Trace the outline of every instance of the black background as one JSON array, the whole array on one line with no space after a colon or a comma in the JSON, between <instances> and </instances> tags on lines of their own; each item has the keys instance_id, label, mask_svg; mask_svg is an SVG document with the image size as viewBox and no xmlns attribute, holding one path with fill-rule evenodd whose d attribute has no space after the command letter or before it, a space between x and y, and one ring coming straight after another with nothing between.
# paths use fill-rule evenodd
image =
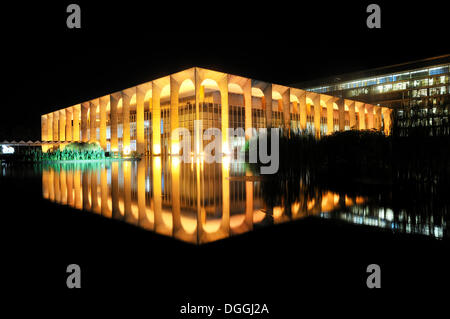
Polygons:
<instances>
[{"instance_id":1,"label":"black background","mask_svg":"<svg viewBox=\"0 0 450 319\"><path fill-rule=\"evenodd\" d=\"M381 7L382 29L368 29L366 23L368 1L340 1L327 3L322 1L276 1L263 3L243 1L130 1L118 2L80 1L82 29L67 29L66 24L68 2L49 3L41 1L28 3L18 2L2 4L2 66L3 88L0 139L40 139L40 115L93 98L139 84L193 66L199 66L281 84L288 84L445 54L449 52L448 29L448 14L444 6L445 2L429 1L422 3L403 1L377 2Z\"/></svg>"},{"instance_id":2,"label":"black background","mask_svg":"<svg viewBox=\"0 0 450 319\"><path fill-rule=\"evenodd\" d=\"M247 303L268 303L273 318L353 314L360 316L395 313L403 316L424 308L429 314L444 307L439 298L448 296L448 261L448 243L420 239L410 240L390 234L372 237L370 230L356 235L344 226L337 228L325 225L284 225L203 247L181 244L126 226L103 220L41 200L38 183L23 185L30 180L2 180L2 201L9 204L4 208L3 235L6 291L15 313L54 314L64 317L79 311L81 315L117 315L121 309L127 317L138 312L149 318L184 318L176 314L179 307L188 302L200 304ZM449 53L448 15L443 2L377 1L382 11L382 29L366 28L366 1L326 3L321 1L302 2L186 1L96 2L80 0L82 28L70 30L66 27L66 7L70 2L46 3L42 2L1 4L3 94L1 100L0 139L40 139L40 115L194 66L199 66L281 84L287 84ZM383 269L381 290L368 290L365 284L365 267L371 263L379 263ZM82 268L82 290L68 290L65 285L65 266L77 262ZM33 200L26 201L21 195L24 191Z\"/></svg>"}]
</instances>

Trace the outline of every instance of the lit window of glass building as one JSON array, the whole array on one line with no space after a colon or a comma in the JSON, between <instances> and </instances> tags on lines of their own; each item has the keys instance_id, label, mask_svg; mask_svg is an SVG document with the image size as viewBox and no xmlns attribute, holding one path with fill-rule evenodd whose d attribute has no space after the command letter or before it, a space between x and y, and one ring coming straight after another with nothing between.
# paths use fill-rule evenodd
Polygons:
<instances>
[{"instance_id":1,"label":"lit window of glass building","mask_svg":"<svg viewBox=\"0 0 450 319\"><path fill-rule=\"evenodd\" d=\"M377 105L382 105L394 109L394 113L398 120L398 125L405 128L405 133L408 128L419 126L428 126L434 131L429 134L444 135L449 135L448 121L450 98L449 74L450 70L450 54L442 56L384 67L322 79L295 84L294 86L318 93L330 94L344 98L354 99Z\"/></svg>"}]
</instances>

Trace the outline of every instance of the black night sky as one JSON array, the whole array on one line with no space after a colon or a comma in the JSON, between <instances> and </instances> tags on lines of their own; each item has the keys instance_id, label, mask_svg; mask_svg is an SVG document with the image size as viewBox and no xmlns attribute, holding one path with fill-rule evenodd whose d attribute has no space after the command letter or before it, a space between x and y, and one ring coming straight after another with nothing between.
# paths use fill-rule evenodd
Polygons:
<instances>
[{"instance_id":1,"label":"black night sky","mask_svg":"<svg viewBox=\"0 0 450 319\"><path fill-rule=\"evenodd\" d=\"M40 139L40 115L54 110L151 80L193 66L199 66L281 84L287 84L444 54L450 52L448 37L448 13L443 6L445 2L427 1L426 6L412 1L374 2L381 6L382 29L367 29L366 22L368 1L327 3L316 1L306 4L302 1L253 2L250 6L243 1L187 2L163 1L157 6L154 1L95 2L76 1L81 7L82 28L69 30L66 26L66 6L72 2L62 1L53 4L41 2L31 3L18 2L2 6L1 28L2 32L2 74L3 80L2 113L0 125L0 139Z\"/></svg>"}]
</instances>

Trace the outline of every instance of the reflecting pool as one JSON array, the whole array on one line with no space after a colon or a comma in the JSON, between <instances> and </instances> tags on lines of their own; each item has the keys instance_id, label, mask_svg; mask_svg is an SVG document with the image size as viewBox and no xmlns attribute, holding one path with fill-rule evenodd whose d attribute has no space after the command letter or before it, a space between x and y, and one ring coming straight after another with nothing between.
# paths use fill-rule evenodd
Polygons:
<instances>
[{"instance_id":1,"label":"reflecting pool","mask_svg":"<svg viewBox=\"0 0 450 319\"><path fill-rule=\"evenodd\" d=\"M352 195L341 192L335 192L310 185L306 180L300 179L294 189L272 192L268 184L273 182L259 176L255 176L246 164L224 163L207 164L200 161L185 164L177 157L168 158L155 157L134 161L104 161L84 163L60 163L41 166L42 178L42 194L45 199L64 205L128 223L167 236L190 243L201 244L210 242L251 231L255 229L312 216L320 218L336 219L355 224L362 224L391 230L397 232L420 234L439 238L448 237L446 214L437 219L433 214L425 214L391 207L370 196ZM288 192L295 192L294 196Z\"/></svg>"}]
</instances>

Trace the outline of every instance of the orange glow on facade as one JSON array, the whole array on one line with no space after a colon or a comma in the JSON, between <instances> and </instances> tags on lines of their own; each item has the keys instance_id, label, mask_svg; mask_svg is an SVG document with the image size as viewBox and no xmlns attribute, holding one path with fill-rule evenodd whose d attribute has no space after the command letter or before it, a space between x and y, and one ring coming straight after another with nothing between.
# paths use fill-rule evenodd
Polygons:
<instances>
[{"instance_id":1,"label":"orange glow on facade","mask_svg":"<svg viewBox=\"0 0 450 319\"><path fill-rule=\"evenodd\" d=\"M72 106L41 116L41 140L62 143L76 141L97 141L105 151L120 152L126 155L134 151L140 154L159 155L178 154L178 140L170 137L170 130L184 126L189 128L194 120L204 120L203 115L207 105L220 105L221 123L211 124L221 129L224 153L228 154L229 144L228 137L225 133L234 119L229 117L231 108L245 108L245 123L243 129L256 128L255 114L263 118L257 119L267 127L278 127L290 130L314 129L317 137L324 135L320 128L321 118L327 118L327 135L336 130L332 117L344 122L344 118L350 118L350 128L381 130L381 117L385 118L384 134L390 134L390 109L331 96L273 84L201 68L192 68L162 78ZM356 126L353 122L355 112L372 116L366 121L361 120ZM300 122L295 128L291 128L291 117L298 114ZM189 122L180 122L186 116L179 110L189 109ZM283 113L279 121L273 120L276 116L275 112ZM201 144L201 135L197 135L197 146ZM348 129L342 123L337 130ZM200 146L194 150L198 155L201 150ZM252 135L248 133L245 138L249 139ZM339 105L345 105L340 112ZM43 145L43 151L49 146Z\"/></svg>"}]
</instances>

